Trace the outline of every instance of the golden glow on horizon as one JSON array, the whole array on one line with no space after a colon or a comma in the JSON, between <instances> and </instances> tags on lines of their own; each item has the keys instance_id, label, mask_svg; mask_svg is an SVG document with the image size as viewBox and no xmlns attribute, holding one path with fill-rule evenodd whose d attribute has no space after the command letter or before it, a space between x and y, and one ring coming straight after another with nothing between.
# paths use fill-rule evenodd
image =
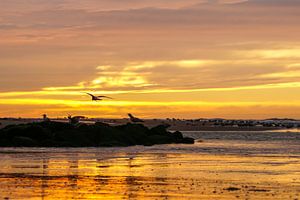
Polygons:
<instances>
[{"instance_id":1,"label":"golden glow on horizon","mask_svg":"<svg viewBox=\"0 0 300 200\"><path fill-rule=\"evenodd\" d=\"M300 105L300 49L298 3L281 0L274 2L267 0L256 1L250 0L225 0L211 1L193 0L164 2L160 1L140 1L134 4L129 0L117 4L112 1L73 1L63 0L58 11L57 4L51 1L19 3L15 0L0 2L1 31L0 36L6 40L1 40L0 81L0 116L11 114L15 116L23 114L27 116L46 111L58 115L70 108L76 107L78 114L89 108L89 115L98 115L90 109L97 105L106 110L105 115L120 117L129 108L142 115L161 117L163 111L170 115L195 116L208 107L215 110L208 115L217 117L221 114L233 118L246 108L256 106L257 113L247 110L253 118L264 116L300 117L298 112ZM101 101L97 104L82 92L112 96L114 100ZM154 114L150 114L146 107L151 107ZM268 15L261 11L268 9ZM110 112L111 107L119 107ZM173 107L164 111L164 107ZM293 106L285 111L287 106Z\"/></svg>"},{"instance_id":2,"label":"golden glow on horizon","mask_svg":"<svg viewBox=\"0 0 300 200\"><path fill-rule=\"evenodd\" d=\"M155 94L156 93L186 93L195 92L218 91L227 91L250 90L272 89L289 88L300 88L300 82L291 82L287 83L279 83L259 85L251 86L247 86L223 88L214 88L192 89L163 89L131 90L110 91L100 90L102 91L97 90L96 94L127 94L132 93L136 94L151 93ZM47 87L40 91L29 91L7 92L1 92L0 97L4 98L8 97L29 96L35 95L40 96L44 95L63 96L82 96L84 92L95 92L91 90L86 90L85 91L85 87L78 86L78 87L74 86L66 87ZM81 89L76 91L70 89ZM90 89L89 87L86 89Z\"/></svg>"},{"instance_id":3,"label":"golden glow on horizon","mask_svg":"<svg viewBox=\"0 0 300 200\"><path fill-rule=\"evenodd\" d=\"M275 102L271 101L267 102L242 102L238 101L234 102L215 102L193 101L176 101L174 102L170 101L166 102L160 101L104 101L100 102L90 101L80 101L70 100L48 99L34 99L25 98L21 99L8 99L4 102L5 101L0 102L0 105L64 105L72 107L91 106L101 107L110 106L252 106L256 105L269 106L283 105L288 106L300 106L300 101L288 103L289 102Z\"/></svg>"},{"instance_id":4,"label":"golden glow on horizon","mask_svg":"<svg viewBox=\"0 0 300 200\"><path fill-rule=\"evenodd\" d=\"M250 57L255 57L265 59L299 59L300 57L300 49L298 48L290 48L288 49L276 49L258 50L254 50L247 53L246 55ZM243 54L242 56L244 56Z\"/></svg>"},{"instance_id":5,"label":"golden glow on horizon","mask_svg":"<svg viewBox=\"0 0 300 200\"><path fill-rule=\"evenodd\" d=\"M210 60L179 60L175 61L150 61L139 63L129 63L129 65L125 67L125 71L140 70L138 69L153 68L158 66L171 65L176 66L184 68L190 68L207 66L208 65L220 63L220 61ZM105 66L100 66L96 69L100 68L100 69L104 67L105 69Z\"/></svg>"},{"instance_id":6,"label":"golden glow on horizon","mask_svg":"<svg viewBox=\"0 0 300 200\"><path fill-rule=\"evenodd\" d=\"M131 72L121 72L119 73L115 73L105 77L100 77L92 81L92 85L104 85L108 87L130 86L139 87L149 86L152 84L147 83L147 81L142 77L135 73ZM101 86L99 87L103 87L105 86Z\"/></svg>"},{"instance_id":7,"label":"golden glow on horizon","mask_svg":"<svg viewBox=\"0 0 300 200\"><path fill-rule=\"evenodd\" d=\"M280 77L285 78L291 78L296 77L294 78L300 77L300 69L297 71L291 71L276 73L266 74L261 76L261 77L268 78L276 78Z\"/></svg>"}]
</instances>

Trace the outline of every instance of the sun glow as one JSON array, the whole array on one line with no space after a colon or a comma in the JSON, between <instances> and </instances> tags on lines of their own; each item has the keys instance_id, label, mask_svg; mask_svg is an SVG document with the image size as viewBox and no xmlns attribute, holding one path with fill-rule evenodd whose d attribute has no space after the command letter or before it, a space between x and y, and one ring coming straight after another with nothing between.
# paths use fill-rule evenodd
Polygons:
<instances>
[{"instance_id":1,"label":"sun glow","mask_svg":"<svg viewBox=\"0 0 300 200\"><path fill-rule=\"evenodd\" d=\"M296 48L290 48L288 49L277 49L259 50L255 50L251 52L248 53L248 56L252 57L256 57L264 59L300 59L300 49Z\"/></svg>"},{"instance_id":2,"label":"sun glow","mask_svg":"<svg viewBox=\"0 0 300 200\"><path fill-rule=\"evenodd\" d=\"M119 117L129 110L147 116L179 115L185 117L206 115L216 117L220 115L234 117L245 117L277 116L288 117L295 116L299 109L300 75L300 55L298 3L291 1L287 3L276 1L219 0L215 1L194 0L165 2L159 1L140 1L136 3L125 1L117 4L112 1L90 1L73 3L67 0L63 0L58 9L56 4L51 1L16 3L17 0L0 1L0 37L5 39L1 41L0 58L0 116L12 115L16 116L21 115L32 116L42 112L61 116L69 109L79 114L98 115L100 108L106 111L103 115ZM97 95L106 95L115 98L95 103L85 93L85 91ZM268 9L268 16L262 11ZM205 112L208 106L211 112Z\"/></svg>"}]
</instances>

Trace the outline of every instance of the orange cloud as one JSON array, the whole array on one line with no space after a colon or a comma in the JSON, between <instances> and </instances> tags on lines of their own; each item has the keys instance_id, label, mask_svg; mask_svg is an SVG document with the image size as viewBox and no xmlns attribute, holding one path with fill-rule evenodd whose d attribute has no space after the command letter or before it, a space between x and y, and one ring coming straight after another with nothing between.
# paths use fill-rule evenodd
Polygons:
<instances>
[{"instance_id":1,"label":"orange cloud","mask_svg":"<svg viewBox=\"0 0 300 200\"><path fill-rule=\"evenodd\" d=\"M222 0L216 1L189 0L185 1L177 0L125 0L121 2L117 0L88 0L84 1L74 0L32 0L25 3L17 0L0 1L0 38L6 38L0 41L0 100L1 108L0 115L24 113L26 116L39 114L39 110L50 112L54 115L61 115L69 110L76 112L85 112L89 115L98 115L100 111L97 106L105 110L104 116L118 116L130 109L143 115L158 116L177 114L186 117L199 115L218 116L255 116L254 107L259 114L255 117L261 117L263 112L271 118L273 114L295 116L300 99L299 92L300 87L298 70L300 61L299 12L299 2L279 0L274 1L264 0ZM88 92L99 94L113 95L116 99L95 104L81 92ZM277 113L273 112L273 108L277 109Z\"/></svg>"}]
</instances>

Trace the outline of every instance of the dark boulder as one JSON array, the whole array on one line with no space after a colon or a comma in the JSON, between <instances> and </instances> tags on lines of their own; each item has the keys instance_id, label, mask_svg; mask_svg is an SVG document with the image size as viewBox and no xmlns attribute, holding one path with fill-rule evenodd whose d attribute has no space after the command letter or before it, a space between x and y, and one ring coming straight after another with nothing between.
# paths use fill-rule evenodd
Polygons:
<instances>
[{"instance_id":1,"label":"dark boulder","mask_svg":"<svg viewBox=\"0 0 300 200\"><path fill-rule=\"evenodd\" d=\"M13 146L12 142L10 140L6 139L4 139L0 138L0 147L8 147Z\"/></svg>"},{"instance_id":2,"label":"dark boulder","mask_svg":"<svg viewBox=\"0 0 300 200\"><path fill-rule=\"evenodd\" d=\"M134 139L129 137L125 132L120 130L120 129L104 124L103 125L97 124L98 125L94 125L90 126L91 130L88 131L87 136L88 137L92 140L95 141L97 146L110 146L113 144L111 143L118 144L116 143L121 144L117 146L125 146L134 145L135 143Z\"/></svg>"},{"instance_id":3,"label":"dark boulder","mask_svg":"<svg viewBox=\"0 0 300 200\"><path fill-rule=\"evenodd\" d=\"M64 130L71 129L75 126L71 125L73 124L61 122L49 121L45 121L41 122L36 124L38 124L44 128L50 130L52 132L60 131Z\"/></svg>"},{"instance_id":4,"label":"dark boulder","mask_svg":"<svg viewBox=\"0 0 300 200\"><path fill-rule=\"evenodd\" d=\"M154 145L155 144L166 144L175 143L175 139L166 135L151 135L148 137L148 141L152 144Z\"/></svg>"},{"instance_id":5,"label":"dark boulder","mask_svg":"<svg viewBox=\"0 0 300 200\"><path fill-rule=\"evenodd\" d=\"M148 128L141 124L135 124L127 123L126 125L122 125L115 127L122 132L124 132L125 137L126 135L127 140L130 140L130 144L133 145L135 144L140 145L145 145L143 144L147 143L147 133L149 130Z\"/></svg>"},{"instance_id":6,"label":"dark boulder","mask_svg":"<svg viewBox=\"0 0 300 200\"><path fill-rule=\"evenodd\" d=\"M32 123L34 124L26 124L11 126L4 128L4 129L1 133L0 137L2 137L2 136L8 139L11 139L15 137L25 137L41 141L41 140L48 139L52 137L52 133L47 129L38 124Z\"/></svg>"},{"instance_id":7,"label":"dark boulder","mask_svg":"<svg viewBox=\"0 0 300 200\"><path fill-rule=\"evenodd\" d=\"M19 147L33 147L38 146L38 145L37 141L34 140L28 137L17 136L13 138L12 141L13 145Z\"/></svg>"},{"instance_id":8,"label":"dark boulder","mask_svg":"<svg viewBox=\"0 0 300 200\"><path fill-rule=\"evenodd\" d=\"M148 133L150 135L166 135L170 133L167 131L167 127L168 129L170 125L166 124L161 124L163 125L159 125L152 128L150 130Z\"/></svg>"},{"instance_id":9,"label":"dark boulder","mask_svg":"<svg viewBox=\"0 0 300 200\"><path fill-rule=\"evenodd\" d=\"M59 142L57 144L60 146L65 146L65 145L62 144L67 144L66 146L75 147L79 147L84 146L84 147L89 146L95 146L93 142L86 137L86 133L81 131L78 131L74 129L70 129L72 130L67 130L61 131L56 133L55 136L54 140Z\"/></svg>"},{"instance_id":10,"label":"dark boulder","mask_svg":"<svg viewBox=\"0 0 300 200\"><path fill-rule=\"evenodd\" d=\"M183 138L180 142L180 143L189 144L194 144L194 139L189 137L187 137Z\"/></svg>"},{"instance_id":11,"label":"dark boulder","mask_svg":"<svg viewBox=\"0 0 300 200\"><path fill-rule=\"evenodd\" d=\"M95 122L95 126L111 126L109 124L101 122Z\"/></svg>"},{"instance_id":12,"label":"dark boulder","mask_svg":"<svg viewBox=\"0 0 300 200\"><path fill-rule=\"evenodd\" d=\"M178 141L179 141L183 139L183 136L181 132L177 131L173 133L173 137Z\"/></svg>"}]
</instances>

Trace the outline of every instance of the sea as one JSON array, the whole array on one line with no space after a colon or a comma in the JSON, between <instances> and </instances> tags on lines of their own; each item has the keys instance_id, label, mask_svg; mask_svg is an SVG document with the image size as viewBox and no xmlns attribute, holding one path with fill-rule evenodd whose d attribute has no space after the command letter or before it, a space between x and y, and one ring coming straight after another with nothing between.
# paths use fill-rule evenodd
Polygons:
<instances>
[{"instance_id":1,"label":"sea","mask_svg":"<svg viewBox=\"0 0 300 200\"><path fill-rule=\"evenodd\" d=\"M185 136L196 138L194 145L180 144L104 148L0 148L0 199L91 199L239 199L300 199L300 130L295 129L287 130L265 131L190 131L184 132Z\"/></svg>"}]
</instances>

